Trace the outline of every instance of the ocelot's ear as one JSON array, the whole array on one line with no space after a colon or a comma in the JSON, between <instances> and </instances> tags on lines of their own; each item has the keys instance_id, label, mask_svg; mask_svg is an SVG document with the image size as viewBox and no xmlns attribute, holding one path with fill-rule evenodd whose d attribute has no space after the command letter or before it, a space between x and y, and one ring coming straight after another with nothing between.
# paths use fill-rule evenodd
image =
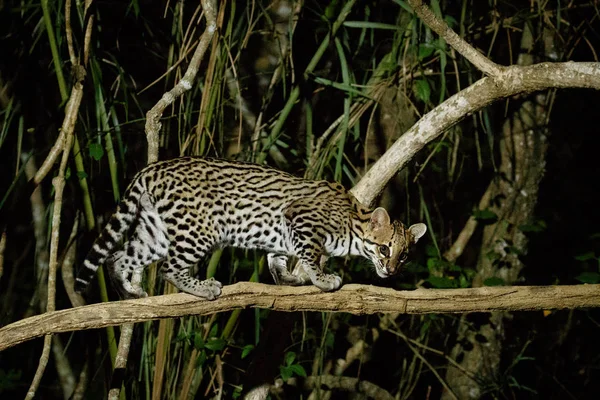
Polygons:
<instances>
[{"instance_id":1,"label":"ocelot's ear","mask_svg":"<svg viewBox=\"0 0 600 400\"><path fill-rule=\"evenodd\" d=\"M370 223L370 227L373 231L389 225L390 223L390 218L386 210L382 207L378 207L378 208L374 210L371 216Z\"/></svg>"},{"instance_id":2,"label":"ocelot's ear","mask_svg":"<svg viewBox=\"0 0 600 400\"><path fill-rule=\"evenodd\" d=\"M412 235L414 239L413 243L417 243L418 240L425 234L427 230L427 226L425 224L421 223L416 223L418 224L411 225L408 229L409 231Z\"/></svg>"}]
</instances>

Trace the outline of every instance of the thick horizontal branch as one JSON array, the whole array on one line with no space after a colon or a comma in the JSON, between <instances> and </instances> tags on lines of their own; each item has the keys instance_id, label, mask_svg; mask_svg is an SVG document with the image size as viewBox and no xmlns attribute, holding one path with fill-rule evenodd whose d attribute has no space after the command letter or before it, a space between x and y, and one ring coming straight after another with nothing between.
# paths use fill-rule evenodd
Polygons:
<instances>
[{"instance_id":1,"label":"thick horizontal branch","mask_svg":"<svg viewBox=\"0 0 600 400\"><path fill-rule=\"evenodd\" d=\"M313 286L301 287L279 286L247 282L242 282L224 287L221 297L211 302L183 293L132 300L95 304L43 314L18 321L0 329L0 351L26 341L48 334L98 328L136 322L193 315L202 315L247 308L261 308L291 312L296 311L345 312L354 314L397 313L415 314L534 310L592 307L600 307L600 285L551 286L489 287L461 289L419 289L412 291L401 291L373 286L350 284L335 292L322 292Z\"/></svg>"},{"instance_id":2,"label":"thick horizontal branch","mask_svg":"<svg viewBox=\"0 0 600 400\"><path fill-rule=\"evenodd\" d=\"M484 78L449 98L428 113L399 138L371 168L352 190L357 199L367 205L371 205L392 177L412 159L423 147L437 138L446 130L471 114L498 100L519 94L544 90L552 88L585 88L600 89L600 63L586 62L566 62L564 63L543 63L530 66L512 66L503 68L498 76Z\"/></svg>"}]
</instances>

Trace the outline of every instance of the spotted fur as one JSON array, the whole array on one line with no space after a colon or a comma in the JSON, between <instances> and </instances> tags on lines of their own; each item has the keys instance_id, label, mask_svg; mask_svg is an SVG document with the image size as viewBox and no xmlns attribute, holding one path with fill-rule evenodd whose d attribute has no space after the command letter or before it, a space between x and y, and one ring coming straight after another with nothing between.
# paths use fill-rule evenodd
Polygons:
<instances>
[{"instance_id":1,"label":"spotted fur","mask_svg":"<svg viewBox=\"0 0 600 400\"><path fill-rule=\"evenodd\" d=\"M123 200L88 254L76 282L78 291L84 290L94 276L98 266L106 263L113 280L127 297L142 297L147 295L130 282L139 282L144 268L153 262L164 259L161 269L162 276L182 291L207 299L214 299L220 295L222 285L213 279L201 281L189 275L190 267L216 248L233 247L265 250L270 271L277 284L300 285L308 281L325 291L338 289L341 284L340 276L323 273L323 265L329 256L362 256L371 259L379 276L385 277L397 274L407 258L410 246L426 233L425 224L415 224L408 228L398 221L392 222L384 208L370 210L360 204L341 184L324 181L305 180L275 169L254 164L207 158L183 157L152 164L139 172L128 187ZM289 273L288 256L297 256L308 279ZM120 251L116 247L132 227L133 233Z\"/></svg>"}]
</instances>

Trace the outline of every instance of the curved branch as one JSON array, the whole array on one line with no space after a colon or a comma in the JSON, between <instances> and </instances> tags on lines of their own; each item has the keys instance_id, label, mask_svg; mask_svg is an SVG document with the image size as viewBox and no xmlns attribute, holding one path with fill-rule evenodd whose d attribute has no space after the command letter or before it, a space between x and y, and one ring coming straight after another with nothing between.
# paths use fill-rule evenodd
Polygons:
<instances>
[{"instance_id":1,"label":"curved branch","mask_svg":"<svg viewBox=\"0 0 600 400\"><path fill-rule=\"evenodd\" d=\"M222 296L212 302L184 293L151 297L140 299L95 304L47 313L20 320L0 329L0 351L18 344L47 334L97 328L158 319L179 317L187 315L206 315L243 308L263 308L287 312L302 311L346 312L360 315L379 313L404 313L409 314L483 312L502 310L537 310L592 307L600 307L600 285L493 287L485 287L462 289L419 289L412 291L403 291L366 285L349 284L334 292L322 292L313 286L301 287L278 286L247 282L242 282L224 287Z\"/></svg>"},{"instance_id":2,"label":"curved branch","mask_svg":"<svg viewBox=\"0 0 600 400\"><path fill-rule=\"evenodd\" d=\"M500 99L522 93L538 91L553 88L587 88L600 89L600 63L586 62L567 62L563 63L542 63L530 66L507 66L497 78L486 77L449 98L428 113L397 140L363 177L351 191L359 201L366 205L371 205L391 178L412 159L415 154L445 131L472 113Z\"/></svg>"}]
</instances>

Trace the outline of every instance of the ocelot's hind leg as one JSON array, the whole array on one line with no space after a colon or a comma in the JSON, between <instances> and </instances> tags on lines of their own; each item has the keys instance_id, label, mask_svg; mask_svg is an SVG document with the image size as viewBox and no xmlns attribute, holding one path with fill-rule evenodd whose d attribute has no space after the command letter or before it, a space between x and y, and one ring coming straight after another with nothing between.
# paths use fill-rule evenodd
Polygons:
<instances>
[{"instance_id":1,"label":"ocelot's hind leg","mask_svg":"<svg viewBox=\"0 0 600 400\"><path fill-rule=\"evenodd\" d=\"M168 257L161 267L161 273L164 279L168 281L182 291L196 296L210 300L216 299L221 293L222 284L213 278L202 281L190 275L190 269L207 253L197 248L193 249L184 247L189 245L186 241L176 246L172 247L169 251Z\"/></svg>"},{"instance_id":2,"label":"ocelot's hind leg","mask_svg":"<svg viewBox=\"0 0 600 400\"><path fill-rule=\"evenodd\" d=\"M133 237L123 245L123 249L114 253L107 261L109 275L115 287L124 298L132 298L146 297L147 293L140 287L144 268L153 262L163 259L167 254L169 243L166 234L166 228L162 220L157 212L149 195L145 193L141 195L140 204L139 219Z\"/></svg>"},{"instance_id":3,"label":"ocelot's hind leg","mask_svg":"<svg viewBox=\"0 0 600 400\"><path fill-rule=\"evenodd\" d=\"M276 284L281 285L299 286L310 282L310 279L304 276L297 276L289 272L287 264L288 260L288 256L274 253L267 253L267 261L269 270Z\"/></svg>"}]
</instances>

